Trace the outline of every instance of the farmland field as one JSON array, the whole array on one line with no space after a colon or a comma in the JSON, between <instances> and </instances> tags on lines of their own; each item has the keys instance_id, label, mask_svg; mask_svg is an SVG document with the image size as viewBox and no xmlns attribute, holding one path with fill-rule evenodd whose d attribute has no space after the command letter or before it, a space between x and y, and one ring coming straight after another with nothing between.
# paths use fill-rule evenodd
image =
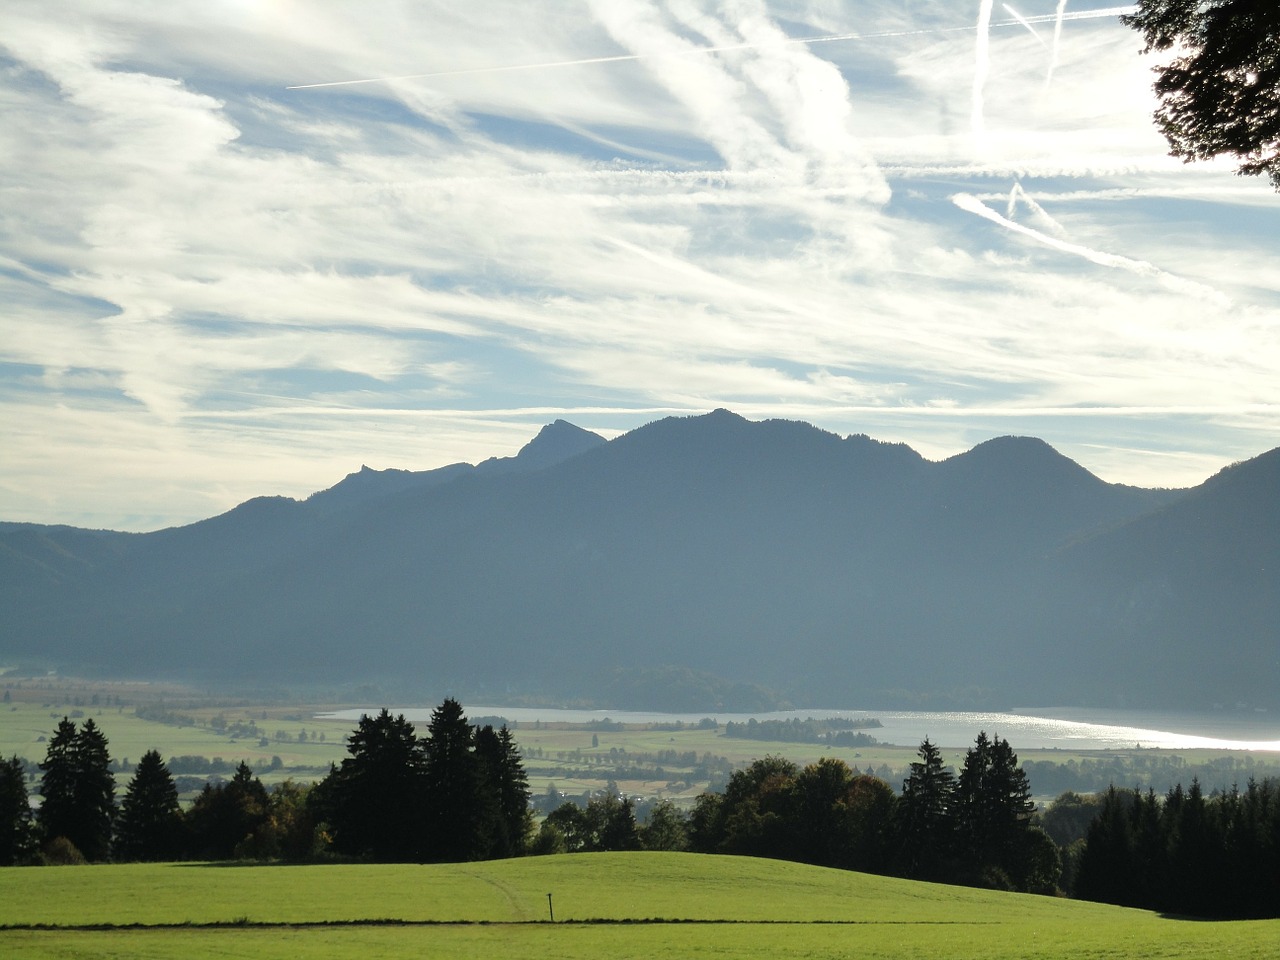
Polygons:
<instances>
[{"instance_id":1,"label":"farmland field","mask_svg":"<svg viewBox=\"0 0 1280 960\"><path fill-rule=\"evenodd\" d=\"M992 958L1167 957L1273 957L1280 938L1280 921L1205 923L1165 918L1152 913L1058 899L925 884L775 861L686 854L590 854L454 865L215 866L201 863L0 869L0 921L7 955L19 958L212 956L262 958L397 957L409 956L582 958L753 957ZM547 893L551 893L556 923L549 922Z\"/></svg>"},{"instance_id":2,"label":"farmland field","mask_svg":"<svg viewBox=\"0 0 1280 960\"><path fill-rule=\"evenodd\" d=\"M44 758L48 738L63 715L78 721L92 717L110 741L111 757L133 764L150 748L167 758L189 756L222 759L224 778L243 759L269 787L289 778L304 784L320 778L346 755L346 742L356 723L322 716L344 705L319 700L215 697L174 685L5 676L4 688L10 699L0 707L0 757L20 756L35 764ZM603 788L611 781L625 794L668 798L687 805L706 788L719 789L729 771L771 753L784 756L802 765L827 755L878 774L896 787L916 755L917 743L847 747L728 738L723 727L671 729L657 724L592 728L589 724L521 723L512 728L535 796L551 788L573 797ZM1117 767L1116 783L1140 786L1150 765L1176 757L1178 763L1221 765L1221 772L1199 777L1208 790L1257 777L1280 775L1280 763L1275 754L1206 749L1080 750L1034 750L1012 744L1022 761L1047 760L1059 765L1105 759ZM946 748L943 759L957 768L963 761L964 749ZM1061 792L1054 786L1038 790L1034 773L1031 786L1042 802ZM128 767L117 777L122 793Z\"/></svg>"}]
</instances>

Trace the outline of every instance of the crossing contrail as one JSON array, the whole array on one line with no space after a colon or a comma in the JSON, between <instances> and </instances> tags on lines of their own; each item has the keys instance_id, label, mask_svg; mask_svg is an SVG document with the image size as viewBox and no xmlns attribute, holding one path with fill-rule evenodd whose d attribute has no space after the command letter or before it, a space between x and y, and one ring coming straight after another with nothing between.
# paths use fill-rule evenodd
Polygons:
<instances>
[{"instance_id":1,"label":"crossing contrail","mask_svg":"<svg viewBox=\"0 0 1280 960\"><path fill-rule=\"evenodd\" d=\"M951 196L951 201L960 208L1059 251L1077 256L1101 266L1123 270L1155 280L1176 293L1193 296L1223 306L1229 306L1231 302L1226 295L1207 285L1169 273L1149 262L1093 249L1052 236L1013 221L993 210L970 194L960 193Z\"/></svg>"},{"instance_id":2,"label":"crossing contrail","mask_svg":"<svg viewBox=\"0 0 1280 960\"><path fill-rule=\"evenodd\" d=\"M1030 22L1007 3L1003 3L1002 6L1016 21L1024 26L1041 45L1047 48L1047 44Z\"/></svg>"},{"instance_id":3,"label":"crossing contrail","mask_svg":"<svg viewBox=\"0 0 1280 960\"><path fill-rule=\"evenodd\" d=\"M694 56L789 45L808 45L970 32L976 28L969 26L957 27L840 34L789 39L764 43L746 43L705 47L667 54L626 54L578 59L480 67L413 74L287 85L287 91L343 87L414 80L432 79L650 60ZM993 29L1055 22L1112 18L1135 12L1136 6L1128 5L1067 13L1046 14L992 22L988 25Z\"/></svg>"}]
</instances>

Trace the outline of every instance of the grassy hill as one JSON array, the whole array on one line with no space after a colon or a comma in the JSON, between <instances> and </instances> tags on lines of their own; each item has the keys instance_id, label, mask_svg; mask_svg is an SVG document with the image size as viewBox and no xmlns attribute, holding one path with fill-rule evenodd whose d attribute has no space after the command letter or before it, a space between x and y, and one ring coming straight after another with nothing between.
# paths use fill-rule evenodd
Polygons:
<instances>
[{"instance_id":1,"label":"grassy hill","mask_svg":"<svg viewBox=\"0 0 1280 960\"><path fill-rule=\"evenodd\" d=\"M1117 907L910 882L776 861L680 854L594 854L453 865L329 865L268 867L180 864L0 869L0 921L7 955L20 958L124 956L136 957L209 956L268 958L390 957L689 958L949 957L966 958L1168 957L1273 957L1280 938L1280 921L1217 923L1189 922ZM556 924L548 922L547 893L553 894Z\"/></svg>"}]
</instances>

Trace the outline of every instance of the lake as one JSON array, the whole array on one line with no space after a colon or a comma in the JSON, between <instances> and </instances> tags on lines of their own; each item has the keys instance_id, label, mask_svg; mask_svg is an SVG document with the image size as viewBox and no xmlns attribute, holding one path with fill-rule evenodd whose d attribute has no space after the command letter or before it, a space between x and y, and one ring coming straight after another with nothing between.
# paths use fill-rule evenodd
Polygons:
<instances>
[{"instance_id":1,"label":"lake","mask_svg":"<svg viewBox=\"0 0 1280 960\"><path fill-rule=\"evenodd\" d=\"M866 732L885 743L916 747L925 737L944 748L970 747L980 731L1007 739L1015 750L1040 749L1086 750L1148 748L1280 751L1280 717L1268 713L1220 712L1203 714L1074 708L1022 708L1012 712L934 712L839 709L814 709L751 713L698 713L680 714L630 711L559 709L480 705L467 707L468 717L503 717L516 728L537 722L585 723L606 719L626 723L695 723L709 715L719 722L816 717L878 718L884 726ZM422 728L428 723L433 708L410 707L390 709ZM362 714L378 711L354 709L322 714L321 718L357 722Z\"/></svg>"}]
</instances>

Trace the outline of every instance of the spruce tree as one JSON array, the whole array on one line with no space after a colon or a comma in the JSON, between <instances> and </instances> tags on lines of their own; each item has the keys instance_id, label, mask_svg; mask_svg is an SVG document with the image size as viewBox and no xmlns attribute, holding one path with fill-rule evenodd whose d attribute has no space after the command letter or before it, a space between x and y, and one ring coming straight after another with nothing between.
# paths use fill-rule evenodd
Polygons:
<instances>
[{"instance_id":1,"label":"spruce tree","mask_svg":"<svg viewBox=\"0 0 1280 960\"><path fill-rule=\"evenodd\" d=\"M174 859L179 855L180 830L182 825L178 794L170 772L157 751L151 750L142 755L121 805L114 851L117 860L159 861Z\"/></svg>"},{"instance_id":2,"label":"spruce tree","mask_svg":"<svg viewBox=\"0 0 1280 960\"><path fill-rule=\"evenodd\" d=\"M25 770L22 762L16 755L7 761L0 761L0 866L9 866L26 862L34 853L34 839L31 810L25 783Z\"/></svg>"},{"instance_id":3,"label":"spruce tree","mask_svg":"<svg viewBox=\"0 0 1280 960\"><path fill-rule=\"evenodd\" d=\"M926 738L919 748L919 760L910 764L908 777L904 780L902 795L896 807L899 844L900 870L908 877L924 879L941 879L951 856L955 829L954 809L956 785L954 775L945 768L939 748Z\"/></svg>"},{"instance_id":4,"label":"spruce tree","mask_svg":"<svg viewBox=\"0 0 1280 960\"><path fill-rule=\"evenodd\" d=\"M403 714L393 717L384 707L377 716L363 715L348 742L348 758L317 788L309 800L317 818L326 822L332 832L334 849L341 853L386 861L424 858L425 852L425 755L421 741Z\"/></svg>"},{"instance_id":5,"label":"spruce tree","mask_svg":"<svg viewBox=\"0 0 1280 960\"><path fill-rule=\"evenodd\" d=\"M481 788L482 779L478 760L474 752L474 731L464 714L461 704L449 697L433 711L425 744L425 786L427 859L444 862L459 862L484 857L488 846Z\"/></svg>"},{"instance_id":6,"label":"spruce tree","mask_svg":"<svg viewBox=\"0 0 1280 960\"><path fill-rule=\"evenodd\" d=\"M63 836L90 861L105 859L109 853L114 813L114 780L109 768L108 741L90 718L78 732L74 723L64 716L50 741L45 760L40 766L43 772L41 788L43 799L39 813L41 832L46 843Z\"/></svg>"},{"instance_id":7,"label":"spruce tree","mask_svg":"<svg viewBox=\"0 0 1280 960\"><path fill-rule=\"evenodd\" d=\"M115 781L111 772L107 739L91 718L86 720L75 740L74 752L77 778L76 799L81 819L81 834L70 838L89 861L106 860L109 854L116 808L114 795Z\"/></svg>"},{"instance_id":8,"label":"spruce tree","mask_svg":"<svg viewBox=\"0 0 1280 960\"><path fill-rule=\"evenodd\" d=\"M524 855L532 823L532 817L529 807L530 792L518 749L510 732L505 725L496 731L487 725L476 730L474 735L475 753L479 763L481 787L477 800L481 816L488 820L488 825L480 831L488 840L488 857L501 858Z\"/></svg>"},{"instance_id":9,"label":"spruce tree","mask_svg":"<svg viewBox=\"0 0 1280 960\"><path fill-rule=\"evenodd\" d=\"M59 837L65 837L74 844L73 835L79 833L76 797L77 780L75 767L74 748L77 734L76 725L65 716L57 726L48 744L45 760L39 765L42 771L40 792L42 799L38 812L38 821L43 842L47 843Z\"/></svg>"},{"instance_id":10,"label":"spruce tree","mask_svg":"<svg viewBox=\"0 0 1280 960\"><path fill-rule=\"evenodd\" d=\"M960 849L971 880L997 885L1013 882L1027 872L1020 858L1026 852L1025 835L1034 808L1028 780L1008 742L998 737L990 740L983 730L967 753L957 784L957 814Z\"/></svg>"}]
</instances>

